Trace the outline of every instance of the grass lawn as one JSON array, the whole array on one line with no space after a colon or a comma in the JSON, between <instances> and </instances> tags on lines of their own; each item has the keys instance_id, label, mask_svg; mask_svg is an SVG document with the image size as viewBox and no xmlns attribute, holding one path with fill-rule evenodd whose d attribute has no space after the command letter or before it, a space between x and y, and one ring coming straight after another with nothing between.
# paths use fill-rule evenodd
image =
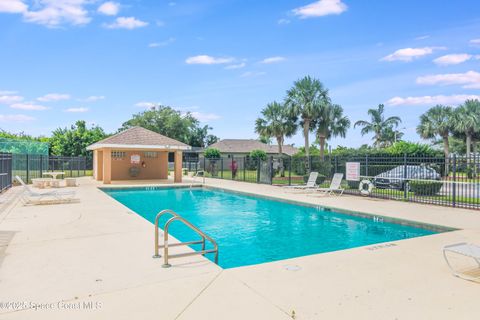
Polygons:
<instances>
[{"instance_id":1,"label":"grass lawn","mask_svg":"<svg viewBox=\"0 0 480 320\"><path fill-rule=\"evenodd\" d=\"M436 201L449 203L453 201L453 197L450 195L436 195L422 196L416 195L412 192L407 192L406 199L405 196L404 191L400 190L392 189L381 189L373 188L373 195L381 195L390 197L394 197L396 199L401 200L416 199L418 200L423 199L426 201ZM480 204L480 198L466 197L460 196L456 196L455 200L457 203L472 204ZM347 186L346 189L352 189Z\"/></svg>"},{"instance_id":2,"label":"grass lawn","mask_svg":"<svg viewBox=\"0 0 480 320\"><path fill-rule=\"evenodd\" d=\"M231 180L251 182L257 182L257 170L238 170L234 180L232 178L232 170L224 170L222 171L217 171L216 175L212 178L218 178ZM287 169L285 172L285 177L281 177L278 175L273 178L273 184L288 185L289 181L289 172ZM291 175L291 180L292 184L304 184L303 176L298 175L292 172ZM208 172L204 172L206 177L213 177Z\"/></svg>"}]
</instances>

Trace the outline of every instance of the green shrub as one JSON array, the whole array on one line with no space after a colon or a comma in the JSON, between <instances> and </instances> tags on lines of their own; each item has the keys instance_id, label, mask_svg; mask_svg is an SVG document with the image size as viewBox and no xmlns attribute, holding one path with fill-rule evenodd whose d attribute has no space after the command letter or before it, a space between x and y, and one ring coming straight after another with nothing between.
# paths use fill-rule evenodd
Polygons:
<instances>
[{"instance_id":1,"label":"green shrub","mask_svg":"<svg viewBox=\"0 0 480 320\"><path fill-rule=\"evenodd\" d=\"M207 148L204 152L204 157L208 159L215 159L220 158L221 155L219 150L214 148Z\"/></svg>"},{"instance_id":2,"label":"green shrub","mask_svg":"<svg viewBox=\"0 0 480 320\"><path fill-rule=\"evenodd\" d=\"M385 148L385 150L388 154L393 155L400 156L406 154L409 156L433 156L441 154L441 151L434 149L430 146L426 144L417 143L404 141L399 141L389 147Z\"/></svg>"},{"instance_id":3,"label":"green shrub","mask_svg":"<svg viewBox=\"0 0 480 320\"><path fill-rule=\"evenodd\" d=\"M265 151L261 150L252 150L249 155L250 158L254 160L258 160L259 159L263 161L265 161L267 159L267 155Z\"/></svg>"},{"instance_id":4,"label":"green shrub","mask_svg":"<svg viewBox=\"0 0 480 320\"><path fill-rule=\"evenodd\" d=\"M359 187L360 181L347 181L348 187L351 189L358 189Z\"/></svg>"},{"instance_id":5,"label":"green shrub","mask_svg":"<svg viewBox=\"0 0 480 320\"><path fill-rule=\"evenodd\" d=\"M420 196L430 196L435 195L439 192L443 185L443 183L439 181L410 181L409 183L410 191L414 193L415 195Z\"/></svg>"},{"instance_id":6,"label":"green shrub","mask_svg":"<svg viewBox=\"0 0 480 320\"><path fill-rule=\"evenodd\" d=\"M319 172L319 175L328 176L330 176L332 173L333 166L329 159L324 160L326 161L312 161L312 167L311 171L315 171Z\"/></svg>"}]
</instances>

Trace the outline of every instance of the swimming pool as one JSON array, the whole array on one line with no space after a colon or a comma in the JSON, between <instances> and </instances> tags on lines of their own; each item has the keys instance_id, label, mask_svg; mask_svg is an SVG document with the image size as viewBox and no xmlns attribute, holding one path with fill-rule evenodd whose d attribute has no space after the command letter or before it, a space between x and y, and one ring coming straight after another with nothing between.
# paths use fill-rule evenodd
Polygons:
<instances>
[{"instance_id":1,"label":"swimming pool","mask_svg":"<svg viewBox=\"0 0 480 320\"><path fill-rule=\"evenodd\" d=\"M158 212L164 209L174 210L218 242L219 250L219 265L224 268L230 268L267 262L308 255L328 252L373 244L434 234L433 230L384 221L380 218L353 215L331 211L324 208L301 205L213 189L201 188L161 188L103 189L106 193L138 214L153 223ZM189 241L199 238L191 230L179 223L173 223L170 228L170 233L176 238L182 241Z\"/></svg>"}]
</instances>

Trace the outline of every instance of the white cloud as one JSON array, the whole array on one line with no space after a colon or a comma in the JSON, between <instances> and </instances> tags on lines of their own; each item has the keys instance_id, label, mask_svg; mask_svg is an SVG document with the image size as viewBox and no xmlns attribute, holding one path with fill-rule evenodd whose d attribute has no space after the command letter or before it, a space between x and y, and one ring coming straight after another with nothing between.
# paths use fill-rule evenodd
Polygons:
<instances>
[{"instance_id":1,"label":"white cloud","mask_svg":"<svg viewBox=\"0 0 480 320\"><path fill-rule=\"evenodd\" d=\"M428 35L422 35L424 36L419 36L414 39L417 40L423 40L431 37Z\"/></svg>"},{"instance_id":2,"label":"white cloud","mask_svg":"<svg viewBox=\"0 0 480 320\"><path fill-rule=\"evenodd\" d=\"M40 111L46 110L50 108L47 107L42 105L40 105L33 103L16 103L11 105L10 104L10 108L23 110Z\"/></svg>"},{"instance_id":3,"label":"white cloud","mask_svg":"<svg viewBox=\"0 0 480 320\"><path fill-rule=\"evenodd\" d=\"M0 93L0 104L11 104L23 101L24 98L22 96L16 95L14 94L17 92L9 91L3 91L1 92Z\"/></svg>"},{"instance_id":4,"label":"white cloud","mask_svg":"<svg viewBox=\"0 0 480 320\"><path fill-rule=\"evenodd\" d=\"M76 113L83 113L88 111L90 109L83 107L77 107L75 108L71 108L65 109L65 112Z\"/></svg>"},{"instance_id":5,"label":"white cloud","mask_svg":"<svg viewBox=\"0 0 480 320\"><path fill-rule=\"evenodd\" d=\"M433 85L461 85L467 89L480 89L480 73L473 71L467 71L469 72L461 73L439 74L423 76L417 78L416 81L418 84Z\"/></svg>"},{"instance_id":6,"label":"white cloud","mask_svg":"<svg viewBox=\"0 0 480 320\"><path fill-rule=\"evenodd\" d=\"M221 118L219 115L212 113L205 113L194 111L195 112L191 112L192 116L199 120L201 122L213 121L217 120Z\"/></svg>"},{"instance_id":7,"label":"white cloud","mask_svg":"<svg viewBox=\"0 0 480 320\"><path fill-rule=\"evenodd\" d=\"M99 6L97 10L99 13L110 16L114 16L118 14L120 10L120 6L119 3L108 1Z\"/></svg>"},{"instance_id":8,"label":"white cloud","mask_svg":"<svg viewBox=\"0 0 480 320\"><path fill-rule=\"evenodd\" d=\"M290 23L291 21L289 19L281 18L283 19L280 19L276 22L280 25L285 25Z\"/></svg>"},{"instance_id":9,"label":"white cloud","mask_svg":"<svg viewBox=\"0 0 480 320\"><path fill-rule=\"evenodd\" d=\"M475 46L480 46L480 38L476 39L473 39L469 41L470 45Z\"/></svg>"},{"instance_id":10,"label":"white cloud","mask_svg":"<svg viewBox=\"0 0 480 320\"><path fill-rule=\"evenodd\" d=\"M266 75L266 72L259 72L247 71L240 75L240 77L253 77Z\"/></svg>"},{"instance_id":11,"label":"white cloud","mask_svg":"<svg viewBox=\"0 0 480 320\"><path fill-rule=\"evenodd\" d=\"M1 92L0 90L0 95L13 95L18 93L17 91L3 90Z\"/></svg>"},{"instance_id":12,"label":"white cloud","mask_svg":"<svg viewBox=\"0 0 480 320\"><path fill-rule=\"evenodd\" d=\"M70 99L70 95L68 94L50 93L36 99L39 101L45 102L56 101L68 100Z\"/></svg>"},{"instance_id":13,"label":"white cloud","mask_svg":"<svg viewBox=\"0 0 480 320\"><path fill-rule=\"evenodd\" d=\"M105 96L90 96L86 98L82 101L89 102L95 102L100 100L104 100L105 98Z\"/></svg>"},{"instance_id":14,"label":"white cloud","mask_svg":"<svg viewBox=\"0 0 480 320\"><path fill-rule=\"evenodd\" d=\"M175 43L175 38L172 37L164 41L158 42L154 42L149 44L148 47L152 48L168 46L168 45L173 43L174 41Z\"/></svg>"},{"instance_id":15,"label":"white cloud","mask_svg":"<svg viewBox=\"0 0 480 320\"><path fill-rule=\"evenodd\" d=\"M185 62L188 64L203 64L207 65L218 64L224 64L233 62L235 60L232 58L228 58L214 57L207 55L196 55L198 56L193 56L186 59Z\"/></svg>"},{"instance_id":16,"label":"white cloud","mask_svg":"<svg viewBox=\"0 0 480 320\"><path fill-rule=\"evenodd\" d=\"M237 69L243 68L247 65L246 64L245 62L241 62L243 63L229 65L224 68L228 70Z\"/></svg>"},{"instance_id":17,"label":"white cloud","mask_svg":"<svg viewBox=\"0 0 480 320\"><path fill-rule=\"evenodd\" d=\"M432 61L435 63L442 66L453 65L459 64L469 60L472 58L472 55L463 53L465 54L448 54L435 59Z\"/></svg>"},{"instance_id":18,"label":"white cloud","mask_svg":"<svg viewBox=\"0 0 480 320\"><path fill-rule=\"evenodd\" d=\"M151 102L143 101L140 102L136 103L135 106L137 107L149 109L156 106L157 105L162 103Z\"/></svg>"},{"instance_id":19,"label":"white cloud","mask_svg":"<svg viewBox=\"0 0 480 320\"><path fill-rule=\"evenodd\" d=\"M432 54L434 51L446 49L445 47L425 47L421 48L406 48L400 49L391 54L384 57L380 60L387 61L403 61L408 62L421 57Z\"/></svg>"},{"instance_id":20,"label":"white cloud","mask_svg":"<svg viewBox=\"0 0 480 320\"><path fill-rule=\"evenodd\" d=\"M103 25L107 28L112 29L126 29L130 30L147 26L149 24L148 23L137 19L134 17L118 17L115 21L114 23Z\"/></svg>"},{"instance_id":21,"label":"white cloud","mask_svg":"<svg viewBox=\"0 0 480 320\"><path fill-rule=\"evenodd\" d=\"M28 7L22 0L1 0L0 3L0 12L9 13L22 13L27 11Z\"/></svg>"},{"instance_id":22,"label":"white cloud","mask_svg":"<svg viewBox=\"0 0 480 320\"><path fill-rule=\"evenodd\" d=\"M27 22L37 23L49 27L57 27L65 22L73 25L82 25L87 24L92 20L88 15L87 9L85 9L85 5L89 4L90 0L37 0L35 3L41 8L36 11L27 11L23 12L24 18Z\"/></svg>"},{"instance_id":23,"label":"white cloud","mask_svg":"<svg viewBox=\"0 0 480 320\"><path fill-rule=\"evenodd\" d=\"M302 19L309 18L318 17L335 14L336 15L340 14L346 11L348 7L340 0L320 0L309 4L292 10L293 14L300 17Z\"/></svg>"},{"instance_id":24,"label":"white cloud","mask_svg":"<svg viewBox=\"0 0 480 320\"><path fill-rule=\"evenodd\" d=\"M0 122L25 122L35 120L35 118L25 115L20 114L6 115L0 114Z\"/></svg>"},{"instance_id":25,"label":"white cloud","mask_svg":"<svg viewBox=\"0 0 480 320\"><path fill-rule=\"evenodd\" d=\"M261 63L265 64L269 64L281 62L286 60L286 58L279 56L275 56L273 57L269 57L262 60Z\"/></svg>"},{"instance_id":26,"label":"white cloud","mask_svg":"<svg viewBox=\"0 0 480 320\"><path fill-rule=\"evenodd\" d=\"M410 105L434 105L438 104L449 105L453 105L460 104L469 99L480 99L480 96L476 95L448 95L450 96L442 95L438 95L434 96L426 96L408 97L402 98L404 97L395 97L388 100L386 104L391 106Z\"/></svg>"}]
</instances>

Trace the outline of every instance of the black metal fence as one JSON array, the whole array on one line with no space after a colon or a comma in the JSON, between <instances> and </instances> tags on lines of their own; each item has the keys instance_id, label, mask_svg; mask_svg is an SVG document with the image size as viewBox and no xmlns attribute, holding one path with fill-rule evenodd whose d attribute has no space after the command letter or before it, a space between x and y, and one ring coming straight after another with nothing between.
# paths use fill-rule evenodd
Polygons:
<instances>
[{"instance_id":1,"label":"black metal fence","mask_svg":"<svg viewBox=\"0 0 480 320\"><path fill-rule=\"evenodd\" d=\"M0 192L2 192L8 188L12 187L12 155L9 153L0 153Z\"/></svg>"},{"instance_id":2,"label":"black metal fence","mask_svg":"<svg viewBox=\"0 0 480 320\"><path fill-rule=\"evenodd\" d=\"M21 177L25 182L30 183L32 179L41 178L44 172L51 171L58 171L65 172L64 177L79 177L93 174L92 173L92 160L85 157L50 156L42 155L20 154L12 154L12 176L15 177L17 175Z\"/></svg>"},{"instance_id":3,"label":"black metal fence","mask_svg":"<svg viewBox=\"0 0 480 320\"><path fill-rule=\"evenodd\" d=\"M301 157L269 157L264 160L255 160L248 157L236 157L232 156L216 159L208 159L202 158L197 162L184 165L187 170L192 171L204 170L206 177L225 179L240 181L278 185L287 185L304 184L308 177L308 173L312 171L318 172L317 184L321 187L329 187L334 173L343 173L342 187L345 193L355 195L362 195L371 197L465 208L480 209L480 160L478 156L467 158L454 155L448 158L441 156L373 156L363 155L361 156L327 156L322 160L317 155L309 158ZM347 180L347 166L348 162L353 163L359 168L358 177L354 180Z\"/></svg>"}]
</instances>

